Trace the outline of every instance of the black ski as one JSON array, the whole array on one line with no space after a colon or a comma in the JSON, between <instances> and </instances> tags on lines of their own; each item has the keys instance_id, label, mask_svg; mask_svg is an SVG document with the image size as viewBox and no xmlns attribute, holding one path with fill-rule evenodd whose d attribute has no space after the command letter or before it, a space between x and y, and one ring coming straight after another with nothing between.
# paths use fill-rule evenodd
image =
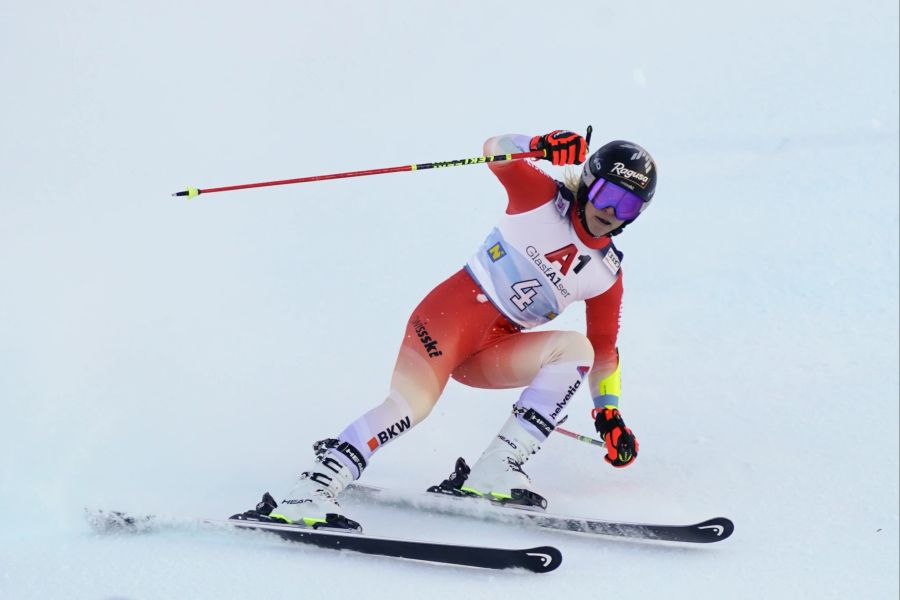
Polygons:
<instances>
[{"instance_id":1,"label":"black ski","mask_svg":"<svg viewBox=\"0 0 900 600\"><path fill-rule=\"evenodd\" d=\"M388 505L442 513L460 515L494 521L527 525L561 531L608 536L677 542L706 543L717 542L727 538L734 532L734 524L728 518L718 517L690 525L664 525L645 523L631 523L588 518L564 516L504 506L477 498L459 497L427 492L406 494L374 486L352 483L341 496L348 501L360 500L379 502Z\"/></svg>"},{"instance_id":2,"label":"black ski","mask_svg":"<svg viewBox=\"0 0 900 600\"><path fill-rule=\"evenodd\" d=\"M190 528L199 525L236 530L248 530L273 534L285 540L332 549L445 564L494 569L522 568L537 573L545 573L554 570L561 564L562 556L559 550L549 545L525 549L510 549L491 547L469 546L371 536L363 534L318 530L302 526L235 520L169 521L151 516L134 517L118 512L88 510L87 515L88 521L95 530L105 533L126 531L135 532L147 532L178 528Z\"/></svg>"}]
</instances>

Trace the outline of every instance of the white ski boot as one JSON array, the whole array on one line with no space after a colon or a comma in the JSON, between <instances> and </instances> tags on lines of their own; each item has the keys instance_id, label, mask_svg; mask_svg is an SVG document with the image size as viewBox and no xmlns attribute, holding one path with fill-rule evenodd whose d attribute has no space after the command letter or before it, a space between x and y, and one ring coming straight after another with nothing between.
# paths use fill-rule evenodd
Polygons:
<instances>
[{"instance_id":1,"label":"white ski boot","mask_svg":"<svg viewBox=\"0 0 900 600\"><path fill-rule=\"evenodd\" d=\"M267 492L255 509L232 517L241 520L254 520L292 524L318 529L348 530L362 532L360 523L346 517L336 498L350 482L356 478L353 472L338 455L346 456L354 465L359 465L352 456L359 453L349 444L330 439L317 442L314 446L317 455L314 467L301 473L296 483L279 506Z\"/></svg>"},{"instance_id":2,"label":"white ski boot","mask_svg":"<svg viewBox=\"0 0 900 600\"><path fill-rule=\"evenodd\" d=\"M522 426L514 414L507 421L473 467L469 468L461 457L457 461L454 473L446 480L437 486L433 486L427 491L459 496L464 495L482 497L494 502L534 510L546 510L547 502L545 498L533 490L530 478L522 469L523 464L541 448L538 440Z\"/></svg>"}]
</instances>

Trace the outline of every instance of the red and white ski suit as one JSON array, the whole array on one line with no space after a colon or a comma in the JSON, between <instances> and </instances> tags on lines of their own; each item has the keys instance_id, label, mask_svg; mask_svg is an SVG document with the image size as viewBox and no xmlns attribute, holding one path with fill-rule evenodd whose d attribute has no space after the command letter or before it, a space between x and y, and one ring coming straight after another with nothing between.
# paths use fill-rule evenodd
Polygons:
<instances>
[{"instance_id":1,"label":"red and white ski suit","mask_svg":"<svg viewBox=\"0 0 900 600\"><path fill-rule=\"evenodd\" d=\"M386 400L350 424L338 437L356 447L367 461L380 446L408 431L431 412L451 376L464 385L486 389L525 388L513 409L521 416L527 411L532 417L522 425L541 441L550 433L587 374L595 406L618 404L618 395L601 394L600 382L618 370L618 356L616 348L622 293L621 257L608 238L594 238L585 230L572 205L571 193L528 160L488 163L509 196L504 217L465 267L434 288L413 311L407 323ZM570 304L579 300L585 301L587 322L586 335L571 331L525 331L555 318ZM528 151L528 137L508 134L486 140L485 155Z\"/></svg>"}]
</instances>

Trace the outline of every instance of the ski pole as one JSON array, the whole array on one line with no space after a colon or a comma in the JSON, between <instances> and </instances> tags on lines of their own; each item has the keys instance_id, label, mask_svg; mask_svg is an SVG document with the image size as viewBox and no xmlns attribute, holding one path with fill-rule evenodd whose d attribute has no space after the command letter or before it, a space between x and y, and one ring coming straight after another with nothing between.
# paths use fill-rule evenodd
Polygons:
<instances>
[{"instance_id":1,"label":"ski pole","mask_svg":"<svg viewBox=\"0 0 900 600\"><path fill-rule=\"evenodd\" d=\"M580 434L559 427L569 419L569 415L565 415L560 420L557 426L554 430L555 431L572 438L585 443L605 448L606 444L604 441Z\"/></svg>"},{"instance_id":2,"label":"ski pole","mask_svg":"<svg viewBox=\"0 0 900 600\"><path fill-rule=\"evenodd\" d=\"M293 184L336 179L429 169L470 165L530 158L545 158L548 150L537 150L528 152L483 156L448 161L424 163L394 167L347 172L298 178L243 184L214 188L201 189L190 187L183 191L176 192L171 195L192 197L205 193L222 192L253 188ZM589 124L587 131L585 141L589 147L592 128Z\"/></svg>"},{"instance_id":3,"label":"ski pole","mask_svg":"<svg viewBox=\"0 0 900 600\"><path fill-rule=\"evenodd\" d=\"M585 443L605 448L606 446L605 442L591 437L572 432L557 426L554 431Z\"/></svg>"},{"instance_id":4,"label":"ski pole","mask_svg":"<svg viewBox=\"0 0 900 600\"><path fill-rule=\"evenodd\" d=\"M416 171L437 168L451 167L530 158L542 158L546 156L546 150L499 155L482 156L449 161L424 163L394 167L347 172L290 179L269 181L212 188L201 189L190 187L183 191L176 192L171 196L183 196L192 197L206 193L221 192L253 188L293 184L335 179L365 176L408 171Z\"/></svg>"}]
</instances>

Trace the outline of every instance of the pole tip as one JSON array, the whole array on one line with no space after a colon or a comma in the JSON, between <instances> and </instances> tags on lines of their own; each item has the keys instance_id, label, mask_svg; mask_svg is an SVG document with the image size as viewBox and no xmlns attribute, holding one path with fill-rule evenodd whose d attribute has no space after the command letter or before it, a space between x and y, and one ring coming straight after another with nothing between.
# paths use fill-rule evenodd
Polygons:
<instances>
[{"instance_id":1,"label":"pole tip","mask_svg":"<svg viewBox=\"0 0 900 600\"><path fill-rule=\"evenodd\" d=\"M198 188L188 187L187 190L182 191L178 192L172 194L173 197L182 197L186 196L190 198L194 197L200 194L201 192Z\"/></svg>"}]
</instances>

